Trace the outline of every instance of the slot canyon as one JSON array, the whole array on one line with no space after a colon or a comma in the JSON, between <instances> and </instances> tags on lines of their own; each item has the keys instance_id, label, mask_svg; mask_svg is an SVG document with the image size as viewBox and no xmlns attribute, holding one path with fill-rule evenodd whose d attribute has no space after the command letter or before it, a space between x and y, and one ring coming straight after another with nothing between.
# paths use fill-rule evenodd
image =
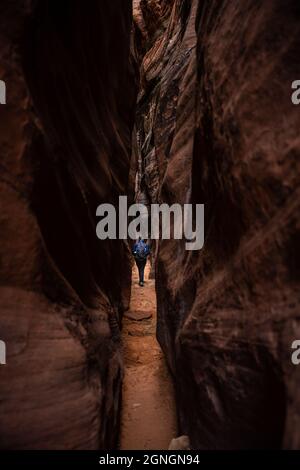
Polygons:
<instances>
[{"instance_id":1,"label":"slot canyon","mask_svg":"<svg viewBox=\"0 0 300 470\"><path fill-rule=\"evenodd\" d=\"M291 103L291 83L300 77L300 8L297 0L113 0L2 0L0 6L0 79L6 83L6 104L0 105L0 281L0 339L6 343L6 365L0 365L0 449L109 449L126 448L126 428L122 422L130 399L140 390L136 413L153 416L152 433L159 435L164 449L173 437L188 436L191 449L300 449L300 369L291 363L291 343L300 337L300 109ZM129 240L99 240L96 236L96 209L102 202L117 205L120 195L127 195L129 202L205 204L205 239L203 250L186 251L185 240L153 240L144 291L138 287ZM144 392L139 386L138 360L147 362L140 380L151 380L152 357L159 362L162 384L152 380L146 399L158 400L155 413L143 409ZM134 312L139 294L145 311L152 309L152 320L129 322L128 312ZM132 366L131 347L137 356L136 370ZM154 445L146 436L144 449ZM140 426L133 421L138 439Z\"/></svg>"}]
</instances>

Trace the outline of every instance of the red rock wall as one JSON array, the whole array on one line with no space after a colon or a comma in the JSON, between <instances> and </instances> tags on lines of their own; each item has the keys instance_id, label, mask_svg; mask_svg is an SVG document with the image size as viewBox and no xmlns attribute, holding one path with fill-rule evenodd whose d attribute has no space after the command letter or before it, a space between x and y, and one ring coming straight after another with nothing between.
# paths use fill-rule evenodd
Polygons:
<instances>
[{"instance_id":1,"label":"red rock wall","mask_svg":"<svg viewBox=\"0 0 300 470\"><path fill-rule=\"evenodd\" d=\"M85 449L109 448L116 445L122 365L118 326L119 316L128 305L130 284L130 267L128 249L122 242L99 242L96 237L96 207L102 202L115 202L118 196L127 192L132 128L135 104L135 76L129 53L132 13L130 0L90 0L85 4L78 0L21 2L5 0L0 5L0 77L7 84L7 106L0 105L0 142L1 154L0 175L1 225L0 266L1 293L0 338L7 343L7 364L0 367L0 448L40 448Z\"/></svg>"},{"instance_id":2,"label":"red rock wall","mask_svg":"<svg viewBox=\"0 0 300 470\"><path fill-rule=\"evenodd\" d=\"M300 448L300 404L299 399L300 369L291 364L291 342L299 337L300 209L299 133L300 117L299 109L291 103L291 83L300 76L299 6L296 0L259 2L253 1L237 2L233 0L175 1L165 28L147 49L141 64L141 90L138 101L137 122L138 147L141 153L143 176L151 202L182 202L205 203L205 248L198 252L186 252L183 242L159 241L156 262L156 284L158 300L158 338L164 350L175 379L181 432L189 435L193 448Z\"/></svg>"}]
</instances>

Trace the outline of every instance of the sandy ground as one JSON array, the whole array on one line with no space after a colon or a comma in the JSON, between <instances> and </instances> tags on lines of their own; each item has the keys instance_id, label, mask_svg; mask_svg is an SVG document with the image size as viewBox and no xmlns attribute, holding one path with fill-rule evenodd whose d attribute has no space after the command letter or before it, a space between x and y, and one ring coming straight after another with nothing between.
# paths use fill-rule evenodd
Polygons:
<instances>
[{"instance_id":1,"label":"sandy ground","mask_svg":"<svg viewBox=\"0 0 300 470\"><path fill-rule=\"evenodd\" d=\"M133 270L132 296L130 310L127 315L133 314L140 318L145 316L150 318L139 320L132 320L126 317L123 321L123 335L125 366L125 378L123 386L123 404L121 418L120 450L162 450L167 449L172 438L176 436L176 416L173 385L161 350L155 336L156 322L156 302L154 280L148 280L149 266L147 264L145 272L145 287L139 287L137 269Z\"/></svg>"}]
</instances>

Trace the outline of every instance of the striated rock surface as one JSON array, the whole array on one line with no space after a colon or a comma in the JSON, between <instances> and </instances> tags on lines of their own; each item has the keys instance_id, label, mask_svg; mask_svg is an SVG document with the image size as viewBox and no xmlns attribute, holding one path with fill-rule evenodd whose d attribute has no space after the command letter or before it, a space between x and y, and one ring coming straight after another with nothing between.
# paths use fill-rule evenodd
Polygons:
<instances>
[{"instance_id":1,"label":"striated rock surface","mask_svg":"<svg viewBox=\"0 0 300 470\"><path fill-rule=\"evenodd\" d=\"M0 195L1 205L0 220L1 232L0 255L0 339L6 342L8 363L0 368L0 448L94 449L114 447L117 441L120 388L123 367L119 339L119 315L128 307L130 284L130 267L128 249L122 241L100 242L96 237L96 207L102 202L115 202L118 196L127 192L135 101L135 80L129 51L132 16L131 2L127 0L91 0L85 5L78 0L60 2L55 0L29 1L4 0L0 7L0 77L7 84L7 105L0 105Z\"/></svg>"},{"instance_id":2,"label":"striated rock surface","mask_svg":"<svg viewBox=\"0 0 300 470\"><path fill-rule=\"evenodd\" d=\"M299 399L300 369L291 364L291 343L300 336L299 312L300 248L300 172L299 109L291 103L291 82L300 76L299 6L297 0L256 2L248 0L244 2L209 0L174 0L162 26L159 20L143 14L143 1L135 3L136 50L145 50L141 60L141 89L138 102L136 140L141 162L141 178L151 202L205 203L205 247L199 252L186 252L183 242L165 240L158 243L156 258L156 285L158 300L158 336L175 379L181 434L189 435L192 448L300 448L300 403ZM156 23L158 34L152 34Z\"/></svg>"}]
</instances>

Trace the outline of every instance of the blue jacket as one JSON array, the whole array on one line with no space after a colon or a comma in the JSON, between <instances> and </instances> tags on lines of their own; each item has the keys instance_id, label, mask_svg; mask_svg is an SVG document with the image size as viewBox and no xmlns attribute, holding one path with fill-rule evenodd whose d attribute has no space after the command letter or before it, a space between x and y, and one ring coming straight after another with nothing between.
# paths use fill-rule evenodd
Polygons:
<instances>
[{"instance_id":1,"label":"blue jacket","mask_svg":"<svg viewBox=\"0 0 300 470\"><path fill-rule=\"evenodd\" d=\"M132 251L135 258L144 259L148 258L147 257L150 253L150 249L148 245L145 241L141 240L139 240L139 241L135 243Z\"/></svg>"}]
</instances>

